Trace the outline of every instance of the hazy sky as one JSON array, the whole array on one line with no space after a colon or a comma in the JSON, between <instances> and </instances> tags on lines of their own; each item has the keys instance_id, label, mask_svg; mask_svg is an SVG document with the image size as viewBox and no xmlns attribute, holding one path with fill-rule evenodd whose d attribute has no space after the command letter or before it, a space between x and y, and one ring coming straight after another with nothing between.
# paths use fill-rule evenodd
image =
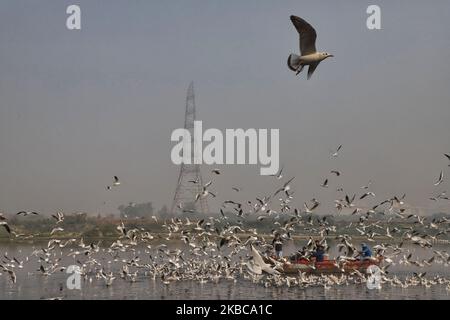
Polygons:
<instances>
[{"instance_id":1,"label":"hazy sky","mask_svg":"<svg viewBox=\"0 0 450 320\"><path fill-rule=\"evenodd\" d=\"M0 0L0 211L35 210L50 212L57 210L85 210L93 212L115 212L118 205L129 202L153 201L156 207L171 203L179 170L170 160L172 130L183 126L186 89L191 80L195 81L198 117L206 128L280 128L280 160L285 166L285 179L295 175L294 186L297 206L314 197L330 205L336 194L335 188L341 185L351 195L371 178L379 200L392 195L406 193L409 204L434 209L427 197L450 188L448 180L438 187L432 186L441 170L450 175L443 153L450 152L450 39L449 35L450 1L271 1L267 0L99 1L75 1L82 9L82 31L66 30L66 7L73 1L49 1ZM280 182L259 175L259 166L221 166L223 174L216 178L212 188L220 194L209 206L215 209L227 196L239 201L271 193ZM298 77L286 67L287 55L298 50L297 34L289 19L290 14L299 15L311 23L318 32L317 48L336 55L321 64L310 82L305 80L305 73ZM371 31L366 28L366 9L369 4L380 4L382 11L382 31ZM342 177L330 179L330 188L325 190L319 186L332 168L342 170ZM110 193L104 190L114 174L120 176L124 185ZM343 143L339 159L330 159L330 151ZM203 167L204 178L208 180L211 167ZM231 186L243 187L240 195L231 190ZM449 202L441 204L441 210L449 210Z\"/></svg>"}]
</instances>

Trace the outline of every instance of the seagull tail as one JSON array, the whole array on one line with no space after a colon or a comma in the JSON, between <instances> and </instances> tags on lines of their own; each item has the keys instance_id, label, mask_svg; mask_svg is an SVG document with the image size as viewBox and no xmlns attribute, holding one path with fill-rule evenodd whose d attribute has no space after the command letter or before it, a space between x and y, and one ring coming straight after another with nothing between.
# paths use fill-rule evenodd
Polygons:
<instances>
[{"instance_id":1,"label":"seagull tail","mask_svg":"<svg viewBox=\"0 0 450 320\"><path fill-rule=\"evenodd\" d=\"M297 71L300 65L301 61L300 56L299 56L295 54L291 54L288 58L287 64L288 64L289 69L290 69L295 72L296 71Z\"/></svg>"}]
</instances>

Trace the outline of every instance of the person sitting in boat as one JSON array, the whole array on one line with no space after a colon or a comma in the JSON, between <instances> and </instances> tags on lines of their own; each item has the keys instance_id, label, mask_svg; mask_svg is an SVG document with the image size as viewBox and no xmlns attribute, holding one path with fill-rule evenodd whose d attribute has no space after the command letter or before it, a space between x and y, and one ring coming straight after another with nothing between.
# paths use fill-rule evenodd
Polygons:
<instances>
[{"instance_id":1,"label":"person sitting in boat","mask_svg":"<svg viewBox=\"0 0 450 320\"><path fill-rule=\"evenodd\" d=\"M279 233L276 233L272 242L272 244L274 248L275 254L277 259L281 259L283 255L282 249L283 243L282 239Z\"/></svg>"},{"instance_id":2,"label":"person sitting in boat","mask_svg":"<svg viewBox=\"0 0 450 320\"><path fill-rule=\"evenodd\" d=\"M368 245L364 243L362 243L361 246L361 250L358 255L359 256L361 260L366 260L371 259L372 256L372 252Z\"/></svg>"},{"instance_id":3,"label":"person sitting in boat","mask_svg":"<svg viewBox=\"0 0 450 320\"><path fill-rule=\"evenodd\" d=\"M325 247L321 244L318 242L316 242L316 247L311 256L316 258L316 262L322 262L324 261L325 251Z\"/></svg>"}]
</instances>

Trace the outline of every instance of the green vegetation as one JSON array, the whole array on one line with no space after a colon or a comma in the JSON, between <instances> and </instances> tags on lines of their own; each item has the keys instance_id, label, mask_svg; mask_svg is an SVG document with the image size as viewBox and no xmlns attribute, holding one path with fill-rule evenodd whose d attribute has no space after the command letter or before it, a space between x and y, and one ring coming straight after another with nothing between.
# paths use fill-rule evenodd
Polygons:
<instances>
[{"instance_id":1,"label":"green vegetation","mask_svg":"<svg viewBox=\"0 0 450 320\"><path fill-rule=\"evenodd\" d=\"M227 225L238 225L244 230L243 235L250 234L252 229L256 229L259 234L270 235L275 230L296 218L290 214L280 214L278 219L273 220L275 215L269 216L261 221L256 220L260 214L253 213L246 214L242 217L237 216L235 212L224 212L226 219L220 214L213 214L207 217L201 214L187 212L174 216L168 213L166 208L161 209L157 214L152 216L153 212L153 207L151 203L145 203L136 205L120 206L121 217L113 216L90 216L85 213L66 214L63 221L57 224L55 218L40 216L8 216L8 223L13 233L9 234L4 229L0 227L0 241L36 240L54 238L62 239L67 238L116 239L119 235L117 227L123 221L128 229L136 228L156 234L164 234L168 231L164 225L165 221L176 219L183 221L189 220L194 223L203 219L210 221L216 232L221 230ZM303 215L300 226L296 226L291 233L291 237L301 237L318 236L320 230L328 229L323 236L334 237L339 234L347 234L355 238L360 235L357 229L360 217L359 215L349 216L333 216ZM384 239L386 234L386 228L395 229L401 230L392 236L399 239L404 233L413 229L419 232L433 235L439 231L427 229L426 225L419 225L416 219L401 219L393 215L374 214L366 223L376 223L376 227L371 227L371 230L377 233L379 239ZM450 219L448 214L439 213L427 218L427 222L439 219ZM51 231L60 226L64 231L56 231L52 236ZM448 234L439 235L439 239L449 239Z\"/></svg>"}]
</instances>

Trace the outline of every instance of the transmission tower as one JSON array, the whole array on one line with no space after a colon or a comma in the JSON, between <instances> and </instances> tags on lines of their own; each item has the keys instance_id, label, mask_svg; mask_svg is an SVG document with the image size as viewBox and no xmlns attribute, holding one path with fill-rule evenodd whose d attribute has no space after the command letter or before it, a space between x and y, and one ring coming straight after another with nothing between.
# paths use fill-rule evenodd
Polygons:
<instances>
[{"instance_id":1,"label":"transmission tower","mask_svg":"<svg viewBox=\"0 0 450 320\"><path fill-rule=\"evenodd\" d=\"M196 195L202 192L203 186L203 182L199 164L187 164L181 163L180 172L171 210L172 213L182 212L183 209L192 210L196 212L205 214L208 213L208 206L206 198L202 197L196 201ZM193 82L191 82L188 89L186 101L185 120L184 128L190 132L191 142L191 160L198 158L194 145L195 140L194 133L194 122L196 118L195 96Z\"/></svg>"}]
</instances>

